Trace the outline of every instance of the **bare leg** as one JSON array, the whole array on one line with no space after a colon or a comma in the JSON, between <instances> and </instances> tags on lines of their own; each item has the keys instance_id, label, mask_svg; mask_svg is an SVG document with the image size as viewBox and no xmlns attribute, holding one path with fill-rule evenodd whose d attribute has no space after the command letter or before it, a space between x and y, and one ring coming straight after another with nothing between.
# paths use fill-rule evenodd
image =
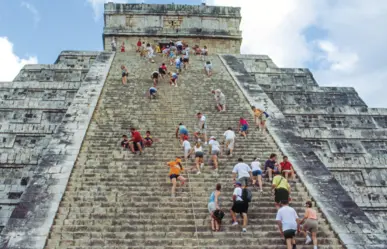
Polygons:
<instances>
[{"instance_id":1,"label":"bare leg","mask_svg":"<svg viewBox=\"0 0 387 249\"><path fill-rule=\"evenodd\" d=\"M288 180L289 172L285 172L285 179Z\"/></svg>"},{"instance_id":2,"label":"bare leg","mask_svg":"<svg viewBox=\"0 0 387 249\"><path fill-rule=\"evenodd\" d=\"M198 157L195 158L196 168L199 173L200 171L200 158Z\"/></svg>"},{"instance_id":3,"label":"bare leg","mask_svg":"<svg viewBox=\"0 0 387 249\"><path fill-rule=\"evenodd\" d=\"M253 185L254 187L257 181L256 178L257 180L257 176L253 176L252 186Z\"/></svg>"},{"instance_id":4,"label":"bare leg","mask_svg":"<svg viewBox=\"0 0 387 249\"><path fill-rule=\"evenodd\" d=\"M258 182L260 189L261 193L263 191L262 184L262 177L263 176L259 175L256 177L258 178Z\"/></svg>"},{"instance_id":5,"label":"bare leg","mask_svg":"<svg viewBox=\"0 0 387 249\"><path fill-rule=\"evenodd\" d=\"M316 248L317 245L317 233L316 232L312 232L312 236L313 244Z\"/></svg>"},{"instance_id":6,"label":"bare leg","mask_svg":"<svg viewBox=\"0 0 387 249\"><path fill-rule=\"evenodd\" d=\"M292 239L286 239L287 249L292 249Z\"/></svg>"},{"instance_id":7,"label":"bare leg","mask_svg":"<svg viewBox=\"0 0 387 249\"><path fill-rule=\"evenodd\" d=\"M216 220L215 221L215 225L216 231L219 231L220 229L220 222Z\"/></svg>"},{"instance_id":8,"label":"bare leg","mask_svg":"<svg viewBox=\"0 0 387 249\"><path fill-rule=\"evenodd\" d=\"M176 186L176 178L172 178L172 186L171 193L173 197L175 196Z\"/></svg>"},{"instance_id":9,"label":"bare leg","mask_svg":"<svg viewBox=\"0 0 387 249\"><path fill-rule=\"evenodd\" d=\"M215 231L216 229L215 224L215 220L212 216L212 213L211 216L211 225L212 231Z\"/></svg>"},{"instance_id":10,"label":"bare leg","mask_svg":"<svg viewBox=\"0 0 387 249\"><path fill-rule=\"evenodd\" d=\"M273 169L269 168L268 169L269 180L272 181L272 170Z\"/></svg>"},{"instance_id":11,"label":"bare leg","mask_svg":"<svg viewBox=\"0 0 387 249\"><path fill-rule=\"evenodd\" d=\"M139 147L140 155L143 151L142 148L141 143L138 142L137 145L138 149Z\"/></svg>"},{"instance_id":12,"label":"bare leg","mask_svg":"<svg viewBox=\"0 0 387 249\"><path fill-rule=\"evenodd\" d=\"M217 170L218 169L218 165L217 156L216 155L212 155L212 159L214 164L215 169Z\"/></svg>"},{"instance_id":13,"label":"bare leg","mask_svg":"<svg viewBox=\"0 0 387 249\"><path fill-rule=\"evenodd\" d=\"M185 183L186 179L184 177L180 176L179 175L178 180L179 180L181 185L183 186Z\"/></svg>"},{"instance_id":14,"label":"bare leg","mask_svg":"<svg viewBox=\"0 0 387 249\"><path fill-rule=\"evenodd\" d=\"M135 153L134 147L133 143L129 143L130 151L131 149L132 153Z\"/></svg>"},{"instance_id":15,"label":"bare leg","mask_svg":"<svg viewBox=\"0 0 387 249\"><path fill-rule=\"evenodd\" d=\"M242 213L243 217L243 228L246 228L247 226L248 220L247 213Z\"/></svg>"},{"instance_id":16,"label":"bare leg","mask_svg":"<svg viewBox=\"0 0 387 249\"><path fill-rule=\"evenodd\" d=\"M231 218L232 216L232 221L235 222L237 221L236 216L236 214L231 210L230 209Z\"/></svg>"}]
</instances>

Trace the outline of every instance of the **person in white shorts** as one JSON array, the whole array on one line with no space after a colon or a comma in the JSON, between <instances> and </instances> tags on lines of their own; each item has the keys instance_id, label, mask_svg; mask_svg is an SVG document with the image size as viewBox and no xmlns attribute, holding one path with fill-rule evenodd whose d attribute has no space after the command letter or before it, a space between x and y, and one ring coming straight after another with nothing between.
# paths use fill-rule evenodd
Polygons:
<instances>
[{"instance_id":1,"label":"person in white shorts","mask_svg":"<svg viewBox=\"0 0 387 249\"><path fill-rule=\"evenodd\" d=\"M253 182L253 186L256 186L257 183L257 181L260 188L260 192L262 193L263 192L262 183L262 176L261 163L258 161L260 160L257 156L251 164Z\"/></svg>"},{"instance_id":2,"label":"person in white shorts","mask_svg":"<svg viewBox=\"0 0 387 249\"><path fill-rule=\"evenodd\" d=\"M215 172L218 172L218 157L220 154L220 145L218 141L216 141L216 137L212 136L210 138L209 144L208 142L210 149L209 147L209 152L211 156L212 160L214 164L214 168Z\"/></svg>"},{"instance_id":3,"label":"person in white shorts","mask_svg":"<svg viewBox=\"0 0 387 249\"><path fill-rule=\"evenodd\" d=\"M184 151L184 155L185 161L187 161L189 156L190 156L191 152L191 145L187 139L188 138L184 138L184 140L182 146Z\"/></svg>"},{"instance_id":4,"label":"person in white shorts","mask_svg":"<svg viewBox=\"0 0 387 249\"><path fill-rule=\"evenodd\" d=\"M251 178L252 180L252 172L250 167L245 163L244 163L242 158L240 158L239 157L238 162L234 167L232 171L233 177L233 181L234 183L237 182L241 183L243 187L249 186L248 185L248 183Z\"/></svg>"},{"instance_id":5,"label":"person in white shorts","mask_svg":"<svg viewBox=\"0 0 387 249\"><path fill-rule=\"evenodd\" d=\"M229 127L227 131L224 133L225 141L225 148L229 149L229 155L232 156L232 153L234 148L236 135L234 131L233 131L231 127Z\"/></svg>"}]
</instances>

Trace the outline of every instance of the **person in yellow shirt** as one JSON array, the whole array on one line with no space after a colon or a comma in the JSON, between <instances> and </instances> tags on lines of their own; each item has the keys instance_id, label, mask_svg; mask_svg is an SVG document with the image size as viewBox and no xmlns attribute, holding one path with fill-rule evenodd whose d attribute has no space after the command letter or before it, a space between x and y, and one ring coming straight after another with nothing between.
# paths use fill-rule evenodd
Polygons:
<instances>
[{"instance_id":1,"label":"person in yellow shirt","mask_svg":"<svg viewBox=\"0 0 387 249\"><path fill-rule=\"evenodd\" d=\"M277 172L275 172L276 176L275 175L272 181L272 189L274 190L276 207L279 208L279 203L280 205L281 201L289 201L289 197L291 190L290 186L287 180L287 179Z\"/></svg>"},{"instance_id":2,"label":"person in yellow shirt","mask_svg":"<svg viewBox=\"0 0 387 249\"><path fill-rule=\"evenodd\" d=\"M168 162L167 165L170 169L169 173L169 177L172 183L171 196L171 197L175 197L176 186L177 184L177 180L179 180L182 186L185 184L186 179L182 176L181 177L181 172L185 170L184 169L182 166L180 157L176 157L175 161Z\"/></svg>"},{"instance_id":3,"label":"person in yellow shirt","mask_svg":"<svg viewBox=\"0 0 387 249\"><path fill-rule=\"evenodd\" d=\"M267 119L265 114L263 110L260 109L255 107L256 106L252 106L252 109L254 113L254 118L256 126L260 131L264 133L266 130L266 121Z\"/></svg>"}]
</instances>

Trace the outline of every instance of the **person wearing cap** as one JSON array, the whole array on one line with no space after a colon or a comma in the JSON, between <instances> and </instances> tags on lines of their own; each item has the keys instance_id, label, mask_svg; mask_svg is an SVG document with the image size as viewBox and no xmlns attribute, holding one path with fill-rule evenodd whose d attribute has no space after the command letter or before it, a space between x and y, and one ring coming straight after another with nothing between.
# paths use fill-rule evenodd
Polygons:
<instances>
[{"instance_id":1,"label":"person wearing cap","mask_svg":"<svg viewBox=\"0 0 387 249\"><path fill-rule=\"evenodd\" d=\"M300 221L301 222L298 223L303 224L303 228L302 232L305 236L306 240L305 244L311 244L309 243L313 241L314 249L317 249L317 235L318 225L317 212L312 207L313 205L311 201L307 201L305 204L306 208L304 216ZM312 238L307 234L310 233L312 237Z\"/></svg>"},{"instance_id":2,"label":"person wearing cap","mask_svg":"<svg viewBox=\"0 0 387 249\"><path fill-rule=\"evenodd\" d=\"M263 192L262 183L262 176L261 163L258 161L261 160L257 157L256 157L251 164L252 173L253 177L253 186L256 186L257 182L261 193Z\"/></svg>"},{"instance_id":3,"label":"person wearing cap","mask_svg":"<svg viewBox=\"0 0 387 249\"><path fill-rule=\"evenodd\" d=\"M177 158L173 161L167 163L167 165L170 169L169 173L169 177L172 183L171 193L171 197L175 197L176 186L177 184L177 180L179 180L182 186L185 184L186 179L182 176L181 177L181 173L184 169L182 166L180 157L175 157Z\"/></svg>"},{"instance_id":4,"label":"person wearing cap","mask_svg":"<svg viewBox=\"0 0 387 249\"><path fill-rule=\"evenodd\" d=\"M296 234L300 227L299 218L296 212L293 208L288 206L288 201L286 200L282 200L281 203L281 207L278 211L276 217L277 224L280 232L281 234L285 239L287 247L287 249L295 249L296 247L296 242L294 238Z\"/></svg>"},{"instance_id":5,"label":"person wearing cap","mask_svg":"<svg viewBox=\"0 0 387 249\"><path fill-rule=\"evenodd\" d=\"M214 166L215 173L216 172L218 172L218 157L220 154L220 145L218 141L216 141L216 137L212 136L210 137L209 146L209 153L211 156Z\"/></svg>"},{"instance_id":6,"label":"person wearing cap","mask_svg":"<svg viewBox=\"0 0 387 249\"><path fill-rule=\"evenodd\" d=\"M226 101L225 96L220 89L216 89L211 91L214 95L218 111L221 112L227 111L226 110Z\"/></svg>"},{"instance_id":7,"label":"person wearing cap","mask_svg":"<svg viewBox=\"0 0 387 249\"><path fill-rule=\"evenodd\" d=\"M233 204L230 211L232 219L232 226L238 225L237 219L236 216L237 213L241 214L243 218L242 232L246 232L246 230L248 219L247 215L248 207L248 203L243 201L242 196L242 191L243 193L241 186L243 185L239 182L235 182L235 187L232 198L233 200Z\"/></svg>"},{"instance_id":8,"label":"person wearing cap","mask_svg":"<svg viewBox=\"0 0 387 249\"><path fill-rule=\"evenodd\" d=\"M277 208L279 204L283 201L289 201L290 189L291 191L290 186L286 178L282 176L279 172L274 172L275 175L272 181L272 189L274 190L275 200L275 201Z\"/></svg>"},{"instance_id":9,"label":"person wearing cap","mask_svg":"<svg viewBox=\"0 0 387 249\"><path fill-rule=\"evenodd\" d=\"M252 172L250 166L245 163L244 163L242 158L240 158L239 157L238 162L234 167L232 171L233 179L234 183L236 180L244 187L248 186L248 182L252 179Z\"/></svg>"}]
</instances>

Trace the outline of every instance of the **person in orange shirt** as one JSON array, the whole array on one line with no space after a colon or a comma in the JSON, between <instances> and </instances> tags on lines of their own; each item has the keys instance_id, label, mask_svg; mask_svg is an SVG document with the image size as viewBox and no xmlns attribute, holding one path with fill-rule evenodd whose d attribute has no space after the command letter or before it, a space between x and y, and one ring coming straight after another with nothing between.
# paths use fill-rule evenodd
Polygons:
<instances>
[{"instance_id":1,"label":"person in orange shirt","mask_svg":"<svg viewBox=\"0 0 387 249\"><path fill-rule=\"evenodd\" d=\"M181 163L181 159L180 157L176 157L175 161L168 162L166 166L170 167L169 176L172 183L171 196L171 197L175 197L176 188L177 182L178 179L183 187L184 183L185 184L186 179L182 176L180 175L183 170L184 172L184 170Z\"/></svg>"},{"instance_id":2,"label":"person in orange shirt","mask_svg":"<svg viewBox=\"0 0 387 249\"><path fill-rule=\"evenodd\" d=\"M310 244L313 240L314 249L317 249L317 233L318 225L317 212L312 207L312 202L308 200L305 204L306 208L305 213L303 219L299 220L301 225L304 221L303 227L303 231L302 232L306 238L306 240L305 244ZM311 233L312 239L310 236L308 233Z\"/></svg>"},{"instance_id":3,"label":"person in orange shirt","mask_svg":"<svg viewBox=\"0 0 387 249\"><path fill-rule=\"evenodd\" d=\"M259 130L263 133L265 133L266 127L266 119L267 119L265 114L263 110L260 109L255 107L256 106L252 106L252 110L254 113L254 118L257 129L261 129Z\"/></svg>"}]
</instances>

